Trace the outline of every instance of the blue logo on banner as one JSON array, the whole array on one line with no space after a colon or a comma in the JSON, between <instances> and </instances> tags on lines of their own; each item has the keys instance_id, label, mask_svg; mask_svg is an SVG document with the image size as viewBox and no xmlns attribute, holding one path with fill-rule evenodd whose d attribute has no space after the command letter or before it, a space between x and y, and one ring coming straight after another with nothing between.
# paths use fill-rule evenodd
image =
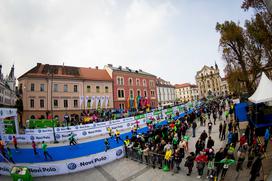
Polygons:
<instances>
[{"instance_id":1,"label":"blue logo on banner","mask_svg":"<svg viewBox=\"0 0 272 181\"><path fill-rule=\"evenodd\" d=\"M94 122L93 127L96 127L96 124Z\"/></svg>"},{"instance_id":2,"label":"blue logo on banner","mask_svg":"<svg viewBox=\"0 0 272 181\"><path fill-rule=\"evenodd\" d=\"M123 152L122 149L120 149L116 151L116 156L120 156L122 153Z\"/></svg>"},{"instance_id":3,"label":"blue logo on banner","mask_svg":"<svg viewBox=\"0 0 272 181\"><path fill-rule=\"evenodd\" d=\"M77 168L77 165L74 163L70 163L67 165L68 169L73 170Z\"/></svg>"},{"instance_id":4,"label":"blue logo on banner","mask_svg":"<svg viewBox=\"0 0 272 181\"><path fill-rule=\"evenodd\" d=\"M78 129L78 126L76 126L75 129Z\"/></svg>"},{"instance_id":5,"label":"blue logo on banner","mask_svg":"<svg viewBox=\"0 0 272 181\"><path fill-rule=\"evenodd\" d=\"M86 136L87 134L86 130L85 132L84 130L82 133L83 136Z\"/></svg>"},{"instance_id":6,"label":"blue logo on banner","mask_svg":"<svg viewBox=\"0 0 272 181\"><path fill-rule=\"evenodd\" d=\"M58 129L57 127L57 131L60 131L59 127Z\"/></svg>"},{"instance_id":7,"label":"blue logo on banner","mask_svg":"<svg viewBox=\"0 0 272 181\"><path fill-rule=\"evenodd\" d=\"M56 138L59 139L60 137L60 135L58 134L56 134Z\"/></svg>"},{"instance_id":8,"label":"blue logo on banner","mask_svg":"<svg viewBox=\"0 0 272 181\"><path fill-rule=\"evenodd\" d=\"M30 136L30 139L33 140L34 140L34 136Z\"/></svg>"},{"instance_id":9,"label":"blue logo on banner","mask_svg":"<svg viewBox=\"0 0 272 181\"><path fill-rule=\"evenodd\" d=\"M41 133L41 130L39 128L38 133Z\"/></svg>"},{"instance_id":10,"label":"blue logo on banner","mask_svg":"<svg viewBox=\"0 0 272 181\"><path fill-rule=\"evenodd\" d=\"M128 128L130 125L130 123L127 123Z\"/></svg>"},{"instance_id":11,"label":"blue logo on banner","mask_svg":"<svg viewBox=\"0 0 272 181\"><path fill-rule=\"evenodd\" d=\"M12 136L7 137L10 139L8 140L12 140Z\"/></svg>"}]
</instances>

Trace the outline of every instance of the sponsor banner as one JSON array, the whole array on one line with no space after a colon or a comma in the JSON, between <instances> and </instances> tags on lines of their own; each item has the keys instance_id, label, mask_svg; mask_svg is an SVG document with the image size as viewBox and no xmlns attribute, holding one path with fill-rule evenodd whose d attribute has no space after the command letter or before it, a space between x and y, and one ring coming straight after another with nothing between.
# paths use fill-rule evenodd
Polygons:
<instances>
[{"instance_id":1,"label":"sponsor banner","mask_svg":"<svg viewBox=\"0 0 272 181\"><path fill-rule=\"evenodd\" d=\"M148 119L153 117L153 112L149 113L146 114L146 118L148 118Z\"/></svg>"},{"instance_id":2,"label":"sponsor banner","mask_svg":"<svg viewBox=\"0 0 272 181\"><path fill-rule=\"evenodd\" d=\"M12 137L15 136L16 136L18 144L19 143L29 143L33 141L34 140L38 142L43 142L41 141L49 142L54 140L53 135L54 134L45 134L29 135L22 135L10 134L6 134L2 136L3 140L7 142L11 142L12 141Z\"/></svg>"},{"instance_id":3,"label":"sponsor banner","mask_svg":"<svg viewBox=\"0 0 272 181\"><path fill-rule=\"evenodd\" d=\"M3 119L9 117L17 117L17 109L11 108L0 108L0 119Z\"/></svg>"},{"instance_id":4,"label":"sponsor banner","mask_svg":"<svg viewBox=\"0 0 272 181\"><path fill-rule=\"evenodd\" d=\"M108 150L107 152L102 152L84 157L76 158L74 159L64 160L60 162L56 162L53 164L38 164L40 163L34 164L16 164L16 166L23 166L28 168L32 176L34 177L49 176L65 174L82 171L111 162L124 156L124 151L123 146L121 146L116 148ZM11 170L12 166L7 163L1 162L0 165L0 175L10 175Z\"/></svg>"}]
</instances>

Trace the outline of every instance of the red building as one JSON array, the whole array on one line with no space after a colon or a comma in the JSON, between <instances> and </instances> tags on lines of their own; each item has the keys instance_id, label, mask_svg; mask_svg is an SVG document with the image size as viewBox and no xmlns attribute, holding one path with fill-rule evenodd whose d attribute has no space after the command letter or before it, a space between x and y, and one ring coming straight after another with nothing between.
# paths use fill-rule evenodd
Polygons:
<instances>
[{"instance_id":1,"label":"red building","mask_svg":"<svg viewBox=\"0 0 272 181\"><path fill-rule=\"evenodd\" d=\"M115 109L133 109L131 108L143 109L149 107L153 108L157 107L158 103L157 99L156 76L148 73L141 70L133 70L128 67L124 68L120 66L114 68L112 64L108 64L105 68L107 70L113 81L113 105Z\"/></svg>"}]
</instances>

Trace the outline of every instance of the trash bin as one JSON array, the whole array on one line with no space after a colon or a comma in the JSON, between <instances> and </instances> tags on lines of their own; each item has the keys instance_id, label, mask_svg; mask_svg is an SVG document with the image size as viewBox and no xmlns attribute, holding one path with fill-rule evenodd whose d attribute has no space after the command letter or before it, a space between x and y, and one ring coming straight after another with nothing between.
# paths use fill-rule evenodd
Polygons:
<instances>
[{"instance_id":1,"label":"trash bin","mask_svg":"<svg viewBox=\"0 0 272 181\"><path fill-rule=\"evenodd\" d=\"M26 167L18 166L14 166L11 171L11 176L13 180L14 181L32 181L32 177L28 168Z\"/></svg>"}]
</instances>

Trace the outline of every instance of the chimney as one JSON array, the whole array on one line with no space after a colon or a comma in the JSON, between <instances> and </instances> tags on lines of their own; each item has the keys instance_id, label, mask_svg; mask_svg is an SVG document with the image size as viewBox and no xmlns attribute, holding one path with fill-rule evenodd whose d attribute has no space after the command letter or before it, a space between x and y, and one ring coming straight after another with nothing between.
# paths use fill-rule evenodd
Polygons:
<instances>
[{"instance_id":1,"label":"chimney","mask_svg":"<svg viewBox=\"0 0 272 181\"><path fill-rule=\"evenodd\" d=\"M108 64L108 67L112 67L113 65L112 64Z\"/></svg>"},{"instance_id":2,"label":"chimney","mask_svg":"<svg viewBox=\"0 0 272 181\"><path fill-rule=\"evenodd\" d=\"M94 67L97 69L95 70L98 70L98 66Z\"/></svg>"},{"instance_id":3,"label":"chimney","mask_svg":"<svg viewBox=\"0 0 272 181\"><path fill-rule=\"evenodd\" d=\"M119 66L119 69L122 70L122 66Z\"/></svg>"},{"instance_id":4,"label":"chimney","mask_svg":"<svg viewBox=\"0 0 272 181\"><path fill-rule=\"evenodd\" d=\"M141 71L143 70L139 69L140 72L143 72Z\"/></svg>"}]
</instances>

